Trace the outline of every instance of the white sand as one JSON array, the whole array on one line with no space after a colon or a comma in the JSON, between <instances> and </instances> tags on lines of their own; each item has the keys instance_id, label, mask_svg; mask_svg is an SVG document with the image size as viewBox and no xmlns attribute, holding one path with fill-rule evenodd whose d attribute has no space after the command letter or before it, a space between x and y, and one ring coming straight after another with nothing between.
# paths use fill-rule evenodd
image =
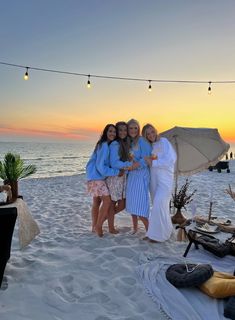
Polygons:
<instances>
[{"instance_id":1,"label":"white sand","mask_svg":"<svg viewBox=\"0 0 235 320\"><path fill-rule=\"evenodd\" d=\"M85 181L85 176L60 177L44 179L29 179L20 182L20 191L31 210L33 216L40 226L41 234L27 247L23 250L19 250L17 234L15 230L12 247L11 258L6 267L3 286L4 290L0 290L0 320L7 320L60 320L75 319L98 320L119 319L132 320L164 319L157 309L155 304L145 292L138 278L135 269L141 256L161 252L171 255L177 251L181 256L187 244L176 242L173 237L169 242L161 244L150 244L140 239L145 235L142 226L137 235L130 235L131 218L124 212L117 216L116 221L121 233L114 236L105 232L105 237L99 238L90 232L91 219L90 214L91 198L86 194ZM200 213L207 213L209 188L214 185L214 195L216 199L215 210L218 214L232 218L235 212L235 202L223 193L223 189L230 183L235 190L235 161L230 162L231 173L206 172L192 177L193 183L198 189L197 203Z\"/></svg>"}]
</instances>

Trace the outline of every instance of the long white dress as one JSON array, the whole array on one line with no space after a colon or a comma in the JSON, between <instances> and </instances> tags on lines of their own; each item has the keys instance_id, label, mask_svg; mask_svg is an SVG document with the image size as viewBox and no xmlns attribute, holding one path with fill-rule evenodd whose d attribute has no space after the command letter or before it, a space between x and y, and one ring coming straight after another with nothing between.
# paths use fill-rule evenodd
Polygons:
<instances>
[{"instance_id":1,"label":"long white dress","mask_svg":"<svg viewBox=\"0 0 235 320\"><path fill-rule=\"evenodd\" d=\"M168 240L170 238L173 228L170 215L170 210L169 205L172 191L173 187L174 175L174 170L176 159L176 153L169 141L165 138L161 137L157 142L153 143L152 147L153 147L152 153L158 156L157 160L152 160L152 166L150 170L151 175L150 182L150 193L152 201L152 209L150 213L149 220L149 225L148 230L146 234L150 239L155 240L161 242Z\"/></svg>"}]
</instances>

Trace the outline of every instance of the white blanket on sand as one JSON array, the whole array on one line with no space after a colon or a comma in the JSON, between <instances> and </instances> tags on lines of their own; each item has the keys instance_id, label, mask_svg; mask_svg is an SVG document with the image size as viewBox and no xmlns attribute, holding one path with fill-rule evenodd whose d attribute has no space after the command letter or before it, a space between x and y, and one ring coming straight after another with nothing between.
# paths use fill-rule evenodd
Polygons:
<instances>
[{"instance_id":1,"label":"white blanket on sand","mask_svg":"<svg viewBox=\"0 0 235 320\"><path fill-rule=\"evenodd\" d=\"M37 223L32 216L26 202L19 198L15 201L15 202L9 205L4 206L4 208L9 207L16 207L17 209L17 218L19 227L18 231L20 248L22 249L28 245L40 232L40 230L37 224Z\"/></svg>"},{"instance_id":2,"label":"white blanket on sand","mask_svg":"<svg viewBox=\"0 0 235 320\"><path fill-rule=\"evenodd\" d=\"M26 203L21 199L17 199L16 204L18 214L19 234L19 241L20 247L21 249L28 245L40 232L39 228L37 224L37 223L32 216Z\"/></svg>"},{"instance_id":3,"label":"white blanket on sand","mask_svg":"<svg viewBox=\"0 0 235 320\"><path fill-rule=\"evenodd\" d=\"M156 256L147 256L141 257L140 265L137 268L137 272L146 290L158 307L161 312L165 315L167 319L180 320L200 320L204 319L209 320L217 320L228 319L223 316L224 308L224 299L215 299L211 298L196 288L192 288L178 289L171 285L166 278L165 273L167 268L172 264L185 262L185 258L177 256L167 256L160 255ZM187 263L208 263L212 265L214 270L228 272L233 274L235 266L235 257L227 256L223 258L218 258L202 249L200 250L191 250L187 257Z\"/></svg>"}]
</instances>

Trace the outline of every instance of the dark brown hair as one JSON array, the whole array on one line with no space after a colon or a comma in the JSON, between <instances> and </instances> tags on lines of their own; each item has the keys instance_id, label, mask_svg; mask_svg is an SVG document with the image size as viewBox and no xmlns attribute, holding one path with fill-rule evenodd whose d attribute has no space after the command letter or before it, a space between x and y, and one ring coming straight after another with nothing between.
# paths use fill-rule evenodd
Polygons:
<instances>
[{"instance_id":1,"label":"dark brown hair","mask_svg":"<svg viewBox=\"0 0 235 320\"><path fill-rule=\"evenodd\" d=\"M119 136L119 127L122 126L126 126L127 130L128 128L128 127L127 123L123 121L118 121L120 122L117 122L115 126L116 126L117 132L117 136L116 140L118 141L120 146L119 148L119 152L120 160L123 161L128 161L129 157L129 151L130 147L128 142L127 137L123 139L122 140Z\"/></svg>"},{"instance_id":2,"label":"dark brown hair","mask_svg":"<svg viewBox=\"0 0 235 320\"><path fill-rule=\"evenodd\" d=\"M103 142L107 142L108 141L107 134L108 131L110 127L114 127L117 133L117 129L115 125L113 124L107 124L104 129L100 137L100 138L97 143L95 147L95 151L101 146ZM112 141L108 142L111 143L111 142Z\"/></svg>"}]
</instances>

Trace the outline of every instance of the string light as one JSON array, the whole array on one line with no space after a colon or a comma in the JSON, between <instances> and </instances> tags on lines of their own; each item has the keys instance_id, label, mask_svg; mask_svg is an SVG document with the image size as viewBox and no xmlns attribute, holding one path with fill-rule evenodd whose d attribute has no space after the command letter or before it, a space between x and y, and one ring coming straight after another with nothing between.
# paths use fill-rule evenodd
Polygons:
<instances>
[{"instance_id":1,"label":"string light","mask_svg":"<svg viewBox=\"0 0 235 320\"><path fill-rule=\"evenodd\" d=\"M151 91L152 87L152 82L163 83L172 83L193 84L209 84L208 90L208 94L211 94L211 87L212 81L198 80L182 80L160 79L153 79L149 80L145 78L141 78L123 77L113 76L89 74L65 71L50 69L41 68L35 67L30 66L30 67L22 65L14 64L0 61L0 64L3 65L26 69L25 76L24 74L24 79L27 80L29 79L29 75L28 72L29 68L33 70L47 72L55 73L60 74L64 74L78 76L88 77L87 83L87 87L90 88L91 86L90 77L97 78L116 80L135 81L147 82L149 83L148 90ZM213 81L213 83L226 84L234 84L235 80L223 80L219 81Z\"/></svg>"},{"instance_id":2,"label":"string light","mask_svg":"<svg viewBox=\"0 0 235 320\"><path fill-rule=\"evenodd\" d=\"M211 89L211 81L209 81L208 84L209 84L208 89L208 93L210 96L212 92Z\"/></svg>"},{"instance_id":3,"label":"string light","mask_svg":"<svg viewBox=\"0 0 235 320\"><path fill-rule=\"evenodd\" d=\"M29 78L28 71L29 67L26 67L26 71L24 75L24 80L28 80Z\"/></svg>"},{"instance_id":4,"label":"string light","mask_svg":"<svg viewBox=\"0 0 235 320\"><path fill-rule=\"evenodd\" d=\"M90 75L88 75L87 88L91 88Z\"/></svg>"}]
</instances>

